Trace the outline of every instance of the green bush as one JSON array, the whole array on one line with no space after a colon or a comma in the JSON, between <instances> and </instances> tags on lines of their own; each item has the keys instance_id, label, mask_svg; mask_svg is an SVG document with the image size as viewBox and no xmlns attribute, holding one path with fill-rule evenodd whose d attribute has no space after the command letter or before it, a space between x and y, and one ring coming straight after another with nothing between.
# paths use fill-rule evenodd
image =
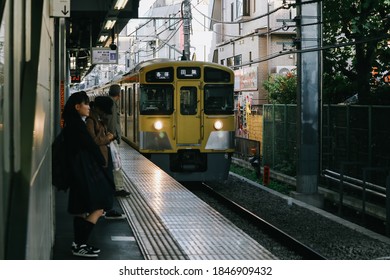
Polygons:
<instances>
[{"instance_id":1,"label":"green bush","mask_svg":"<svg viewBox=\"0 0 390 280\"><path fill-rule=\"evenodd\" d=\"M270 103L279 104L296 104L297 90L297 78L295 72L289 72L285 75L281 75L277 74L272 76L268 80L263 83L263 87L268 91L268 98Z\"/></svg>"},{"instance_id":2,"label":"green bush","mask_svg":"<svg viewBox=\"0 0 390 280\"><path fill-rule=\"evenodd\" d=\"M262 179L263 178L257 178L256 173L253 169L249 169L235 164L231 164L230 171L257 183L262 184L263 184ZM295 189L291 186L271 179L270 182L268 186L269 188L274 190L283 194L288 194Z\"/></svg>"}]
</instances>

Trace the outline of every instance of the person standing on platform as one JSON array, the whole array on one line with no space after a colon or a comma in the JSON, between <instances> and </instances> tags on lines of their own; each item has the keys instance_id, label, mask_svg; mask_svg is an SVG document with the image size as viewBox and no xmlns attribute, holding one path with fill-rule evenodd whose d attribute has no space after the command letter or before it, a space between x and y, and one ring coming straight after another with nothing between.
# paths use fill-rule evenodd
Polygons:
<instances>
[{"instance_id":1,"label":"person standing on platform","mask_svg":"<svg viewBox=\"0 0 390 280\"><path fill-rule=\"evenodd\" d=\"M102 216L105 209L112 209L114 197L114 183L104 168L106 162L98 146L94 141L87 129L86 120L90 113L89 100L87 95L83 90L72 94L67 101L63 113L64 123L63 134L66 153L66 159L69 166L69 181L71 182L69 189L68 212L73 215L74 241L71 247L73 255L85 257L96 257L101 250L88 244L89 237L98 219Z\"/></svg>"},{"instance_id":2,"label":"person standing on platform","mask_svg":"<svg viewBox=\"0 0 390 280\"><path fill-rule=\"evenodd\" d=\"M96 102L92 101L90 103L90 113L86 120L87 129L90 134L95 142L99 147L105 159L106 163L104 167L107 168L107 173L109 174L113 182L112 162L108 147L111 142L115 138L113 134L108 131L104 121L106 115L111 113L111 108L110 104L99 102L98 97Z\"/></svg>"},{"instance_id":3,"label":"person standing on platform","mask_svg":"<svg viewBox=\"0 0 390 280\"><path fill-rule=\"evenodd\" d=\"M112 133L115 137L114 143L116 146L117 150L119 150L118 144L119 146L121 139L120 115L120 109L119 104L121 87L117 84L112 84L109 89L109 97L113 100L112 113L111 115L108 115L108 121L107 123L108 131ZM123 169L113 170L116 189L115 195L122 197L127 197L131 194L124 189Z\"/></svg>"},{"instance_id":4,"label":"person standing on platform","mask_svg":"<svg viewBox=\"0 0 390 280\"><path fill-rule=\"evenodd\" d=\"M88 131L96 143L99 147L106 161L105 169L110 176L113 182L115 182L113 173L114 171L113 162L109 146L107 145L113 144L115 137L112 133L109 132L107 128L107 116L112 114L112 110L113 102L109 97L99 96L95 98L94 102L91 102L91 108L90 115L86 121ZM104 214L105 219L124 219L127 217L114 209L108 209Z\"/></svg>"}]
</instances>

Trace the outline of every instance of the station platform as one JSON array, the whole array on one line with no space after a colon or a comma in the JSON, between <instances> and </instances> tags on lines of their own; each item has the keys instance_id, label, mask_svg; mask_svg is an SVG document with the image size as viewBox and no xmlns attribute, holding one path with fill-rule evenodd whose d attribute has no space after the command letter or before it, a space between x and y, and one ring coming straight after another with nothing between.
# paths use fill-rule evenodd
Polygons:
<instances>
[{"instance_id":1,"label":"station platform","mask_svg":"<svg viewBox=\"0 0 390 280\"><path fill-rule=\"evenodd\" d=\"M132 194L126 198L118 197L113 208L126 214L126 220L108 220L103 217L99 220L91 236L90 244L102 249L98 259L103 260L200 260L263 260L276 259L276 257L219 213L201 200L157 166L123 142L120 146L120 150L125 178L125 188ZM56 192L56 225L55 244L53 252L53 259L81 259L71 254L71 244L73 240L72 217L66 212L67 206L67 194L63 192Z\"/></svg>"},{"instance_id":2,"label":"station platform","mask_svg":"<svg viewBox=\"0 0 390 280\"><path fill-rule=\"evenodd\" d=\"M99 260L143 260L144 258L139 248L132 231L126 219L118 220L108 220L103 217L100 218L93 231L90 238L90 243L101 249L101 253L99 253ZM67 260L92 259L73 256L71 252L71 245L73 241L73 217L67 213L67 206L68 194L64 192L56 192L56 223L55 242L52 259L57 260ZM122 212L121 208L116 199L114 205L114 209Z\"/></svg>"}]
</instances>

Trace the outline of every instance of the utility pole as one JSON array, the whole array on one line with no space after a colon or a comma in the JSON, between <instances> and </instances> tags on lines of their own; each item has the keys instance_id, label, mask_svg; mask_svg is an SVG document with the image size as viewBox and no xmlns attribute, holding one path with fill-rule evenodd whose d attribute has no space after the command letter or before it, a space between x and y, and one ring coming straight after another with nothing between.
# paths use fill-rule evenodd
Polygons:
<instances>
[{"instance_id":1,"label":"utility pole","mask_svg":"<svg viewBox=\"0 0 390 280\"><path fill-rule=\"evenodd\" d=\"M321 17L322 13L321 8L321 1L308 4L305 4L306 0L297 0L297 34L298 50L303 51L298 53L297 77L298 79L297 102L297 152L298 156L297 167L297 192L301 194L312 195L317 194L318 190L318 182L320 163L320 131L321 127L320 114L321 110L322 60L322 55L321 51L317 51L305 52L305 49L316 49L321 47L322 42Z\"/></svg>"},{"instance_id":2,"label":"utility pole","mask_svg":"<svg viewBox=\"0 0 390 280\"><path fill-rule=\"evenodd\" d=\"M190 37L191 27L192 17L191 8L191 4L190 0L184 0L182 3L182 12L183 22L184 42L184 46L183 55L185 55L187 61L188 60L190 59Z\"/></svg>"}]
</instances>

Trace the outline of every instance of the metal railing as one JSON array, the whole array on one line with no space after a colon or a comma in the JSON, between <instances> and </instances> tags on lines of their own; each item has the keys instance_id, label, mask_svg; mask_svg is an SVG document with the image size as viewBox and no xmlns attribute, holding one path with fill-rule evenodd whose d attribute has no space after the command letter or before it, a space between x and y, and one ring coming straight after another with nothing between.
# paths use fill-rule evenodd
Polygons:
<instances>
[{"instance_id":1,"label":"metal railing","mask_svg":"<svg viewBox=\"0 0 390 280\"><path fill-rule=\"evenodd\" d=\"M361 210L360 208L363 226L366 222L366 215L367 195L381 199L386 209L386 234L390 237L390 167L369 167L365 166L360 162L341 162L341 169L340 173L328 169L322 170L322 176L338 185L339 201L338 210L338 214L341 215L344 196L346 192L346 188L348 188L359 195L360 193L361 205ZM349 176L344 173L344 169L349 165L358 166L363 175L363 180ZM381 173L388 176L384 186L375 184L368 181L373 173Z\"/></svg>"},{"instance_id":2,"label":"metal railing","mask_svg":"<svg viewBox=\"0 0 390 280\"><path fill-rule=\"evenodd\" d=\"M256 156L260 157L260 150L261 146L260 145L260 141L253 140L245 138L237 137L235 137L235 157L246 160L250 159L252 157Z\"/></svg>"},{"instance_id":3,"label":"metal railing","mask_svg":"<svg viewBox=\"0 0 390 280\"><path fill-rule=\"evenodd\" d=\"M235 137L235 151L234 156L239 159L246 161L247 161L251 164L255 171L258 178L260 178L261 169L261 149L260 151L261 146L260 141L253 140L245 138L237 137Z\"/></svg>"}]
</instances>

